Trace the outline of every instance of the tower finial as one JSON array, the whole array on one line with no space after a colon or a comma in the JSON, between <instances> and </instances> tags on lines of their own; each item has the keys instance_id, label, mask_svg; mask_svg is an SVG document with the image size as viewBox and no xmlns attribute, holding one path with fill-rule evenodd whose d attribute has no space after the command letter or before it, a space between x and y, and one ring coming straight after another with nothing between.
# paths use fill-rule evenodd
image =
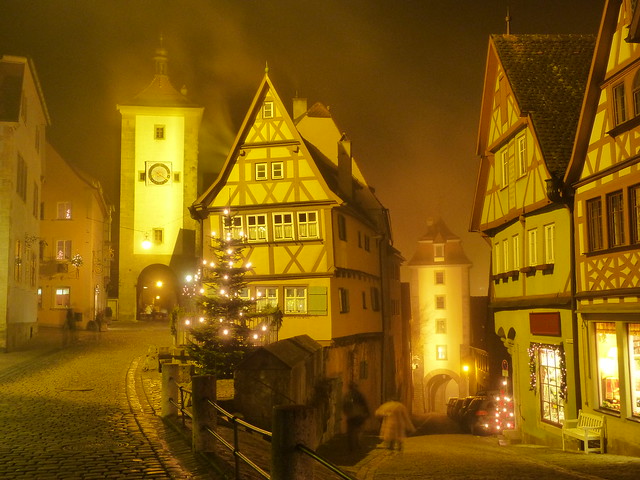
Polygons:
<instances>
[{"instance_id":1,"label":"tower finial","mask_svg":"<svg viewBox=\"0 0 640 480\"><path fill-rule=\"evenodd\" d=\"M268 62L266 60L265 65L265 74L268 74L269 72Z\"/></svg>"},{"instance_id":2,"label":"tower finial","mask_svg":"<svg viewBox=\"0 0 640 480\"><path fill-rule=\"evenodd\" d=\"M160 46L156 49L154 58L155 62L156 70L156 75L167 75L167 65L168 63L167 52L163 45L163 34L161 33L159 38Z\"/></svg>"},{"instance_id":3,"label":"tower finial","mask_svg":"<svg viewBox=\"0 0 640 480\"><path fill-rule=\"evenodd\" d=\"M509 35L510 35L510 28L511 18L509 10L509 8L507 5L507 13L505 18L506 24L506 34Z\"/></svg>"}]
</instances>

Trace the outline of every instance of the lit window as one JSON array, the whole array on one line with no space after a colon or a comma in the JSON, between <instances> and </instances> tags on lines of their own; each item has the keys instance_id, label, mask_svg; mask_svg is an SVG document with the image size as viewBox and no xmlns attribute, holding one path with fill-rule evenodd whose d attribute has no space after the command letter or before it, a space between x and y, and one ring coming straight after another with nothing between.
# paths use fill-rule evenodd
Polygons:
<instances>
[{"instance_id":1,"label":"lit window","mask_svg":"<svg viewBox=\"0 0 640 480\"><path fill-rule=\"evenodd\" d=\"M435 261L443 261L444 259L444 255L445 251L444 244L434 244L434 253Z\"/></svg>"},{"instance_id":2,"label":"lit window","mask_svg":"<svg viewBox=\"0 0 640 480\"><path fill-rule=\"evenodd\" d=\"M538 351L539 373L540 379L539 384L540 390L541 412L542 419L555 424L560 424L565 420L564 412L563 389L564 387L562 366L564 354L559 350L551 346L547 347L541 346Z\"/></svg>"},{"instance_id":3,"label":"lit window","mask_svg":"<svg viewBox=\"0 0 640 480\"><path fill-rule=\"evenodd\" d=\"M272 162L271 165L271 175L272 179L280 179L284 178L284 169L283 162Z\"/></svg>"},{"instance_id":4,"label":"lit window","mask_svg":"<svg viewBox=\"0 0 640 480\"><path fill-rule=\"evenodd\" d=\"M447 345L437 345L436 348L436 360L447 360Z\"/></svg>"},{"instance_id":5,"label":"lit window","mask_svg":"<svg viewBox=\"0 0 640 480\"><path fill-rule=\"evenodd\" d=\"M266 307L278 307L278 289L275 287L256 287L256 310L259 311L263 310Z\"/></svg>"},{"instance_id":6,"label":"lit window","mask_svg":"<svg viewBox=\"0 0 640 480\"><path fill-rule=\"evenodd\" d=\"M630 389L632 413L635 416L640 416L640 323L633 323L628 325L629 349L629 366L631 385Z\"/></svg>"},{"instance_id":7,"label":"lit window","mask_svg":"<svg viewBox=\"0 0 640 480\"><path fill-rule=\"evenodd\" d=\"M625 84L621 83L613 87L613 102L614 124L618 125L626 121L627 117L626 113L625 94L625 90L624 85Z\"/></svg>"},{"instance_id":8,"label":"lit window","mask_svg":"<svg viewBox=\"0 0 640 480\"><path fill-rule=\"evenodd\" d=\"M165 125L155 125L154 128L154 138L157 140L161 140L165 139Z\"/></svg>"},{"instance_id":9,"label":"lit window","mask_svg":"<svg viewBox=\"0 0 640 480\"><path fill-rule=\"evenodd\" d=\"M70 307L70 287L57 287L55 290L55 307L60 308L66 308Z\"/></svg>"},{"instance_id":10,"label":"lit window","mask_svg":"<svg viewBox=\"0 0 640 480\"><path fill-rule=\"evenodd\" d=\"M56 260L60 261L71 260L72 240L58 240L56 243Z\"/></svg>"},{"instance_id":11,"label":"lit window","mask_svg":"<svg viewBox=\"0 0 640 480\"><path fill-rule=\"evenodd\" d=\"M440 318L436 320L436 334L446 334L446 319L442 318Z\"/></svg>"},{"instance_id":12,"label":"lit window","mask_svg":"<svg viewBox=\"0 0 640 480\"><path fill-rule=\"evenodd\" d=\"M227 216L222 218L223 220L225 235L230 234L233 239L240 239L244 232L243 233L242 216L237 216L231 217Z\"/></svg>"},{"instance_id":13,"label":"lit window","mask_svg":"<svg viewBox=\"0 0 640 480\"><path fill-rule=\"evenodd\" d=\"M624 228L624 217L623 194L621 190L607 195L607 214L608 232L609 248L623 245L625 241Z\"/></svg>"},{"instance_id":14,"label":"lit window","mask_svg":"<svg viewBox=\"0 0 640 480\"><path fill-rule=\"evenodd\" d=\"M509 180L509 163L508 148L505 148L501 154L501 187L503 188L508 186Z\"/></svg>"},{"instance_id":15,"label":"lit window","mask_svg":"<svg viewBox=\"0 0 640 480\"><path fill-rule=\"evenodd\" d=\"M620 411L620 396L618 366L618 356L616 326L615 322L596 322L596 351L599 382L599 403L601 408L610 409Z\"/></svg>"},{"instance_id":16,"label":"lit window","mask_svg":"<svg viewBox=\"0 0 640 480\"><path fill-rule=\"evenodd\" d=\"M445 272L440 270L435 272L434 276L435 274L434 283L437 285L443 285L445 282Z\"/></svg>"},{"instance_id":17,"label":"lit window","mask_svg":"<svg viewBox=\"0 0 640 480\"><path fill-rule=\"evenodd\" d=\"M293 214L289 213L273 213L273 234L275 240L293 240Z\"/></svg>"},{"instance_id":18,"label":"lit window","mask_svg":"<svg viewBox=\"0 0 640 480\"><path fill-rule=\"evenodd\" d=\"M267 178L267 164L265 163L256 163L255 168L255 179L258 180L266 180Z\"/></svg>"},{"instance_id":19,"label":"lit window","mask_svg":"<svg viewBox=\"0 0 640 480\"><path fill-rule=\"evenodd\" d=\"M532 229L527 231L528 241L528 266L535 266L538 264L537 249L537 229Z\"/></svg>"},{"instance_id":20,"label":"lit window","mask_svg":"<svg viewBox=\"0 0 640 480\"><path fill-rule=\"evenodd\" d=\"M597 198L591 199L586 202L586 207L588 242L588 251L595 251L603 249L604 245L603 239L602 216L602 201L598 196Z\"/></svg>"},{"instance_id":21,"label":"lit window","mask_svg":"<svg viewBox=\"0 0 640 480\"><path fill-rule=\"evenodd\" d=\"M348 313L349 311L349 293L347 289L343 288L339 288L338 291L339 304L340 308L340 313Z\"/></svg>"},{"instance_id":22,"label":"lit window","mask_svg":"<svg viewBox=\"0 0 640 480\"><path fill-rule=\"evenodd\" d=\"M553 264L555 261L554 247L555 237L555 224L550 224L544 226L545 264Z\"/></svg>"},{"instance_id":23,"label":"lit window","mask_svg":"<svg viewBox=\"0 0 640 480\"><path fill-rule=\"evenodd\" d=\"M262 214L257 215L247 215L246 219L247 221L247 237L248 241L253 242L260 242L267 241L267 232L266 215Z\"/></svg>"},{"instance_id":24,"label":"lit window","mask_svg":"<svg viewBox=\"0 0 640 480\"><path fill-rule=\"evenodd\" d=\"M438 296L436 296L435 299L436 309L445 309L445 297L440 295Z\"/></svg>"},{"instance_id":25,"label":"lit window","mask_svg":"<svg viewBox=\"0 0 640 480\"><path fill-rule=\"evenodd\" d=\"M297 216L298 220L298 237L301 239L318 238L318 216L317 212L298 212Z\"/></svg>"},{"instance_id":26,"label":"lit window","mask_svg":"<svg viewBox=\"0 0 640 480\"><path fill-rule=\"evenodd\" d=\"M518 172L519 176L524 176L527 171L527 160L526 139L526 135L522 135L516 139L517 146L518 166L519 171Z\"/></svg>"},{"instance_id":27,"label":"lit window","mask_svg":"<svg viewBox=\"0 0 640 480\"><path fill-rule=\"evenodd\" d=\"M285 290L285 313L292 314L301 314L306 313L307 307L306 288L298 287L286 287Z\"/></svg>"},{"instance_id":28,"label":"lit window","mask_svg":"<svg viewBox=\"0 0 640 480\"><path fill-rule=\"evenodd\" d=\"M42 301L43 300L42 295L42 289L43 288L39 287L37 289L37 298L38 308L41 309L42 309L43 304Z\"/></svg>"},{"instance_id":29,"label":"lit window","mask_svg":"<svg viewBox=\"0 0 640 480\"><path fill-rule=\"evenodd\" d=\"M263 105L263 118L273 118L274 114L274 106L272 101L265 101Z\"/></svg>"},{"instance_id":30,"label":"lit window","mask_svg":"<svg viewBox=\"0 0 640 480\"><path fill-rule=\"evenodd\" d=\"M67 220L72 219L72 206L70 202L57 202L57 214L56 218L59 220Z\"/></svg>"}]
</instances>

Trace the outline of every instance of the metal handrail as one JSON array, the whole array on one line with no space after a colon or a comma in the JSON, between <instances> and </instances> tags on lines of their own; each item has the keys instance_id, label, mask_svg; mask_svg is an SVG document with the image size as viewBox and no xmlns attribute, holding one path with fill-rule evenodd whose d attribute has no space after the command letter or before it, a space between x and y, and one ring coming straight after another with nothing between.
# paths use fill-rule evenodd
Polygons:
<instances>
[{"instance_id":1,"label":"metal handrail","mask_svg":"<svg viewBox=\"0 0 640 480\"><path fill-rule=\"evenodd\" d=\"M353 477L349 475L341 470L336 465L320 456L313 450L309 448L302 444L296 445L296 449L310 457L326 467L334 473L346 480L358 480Z\"/></svg>"}]
</instances>

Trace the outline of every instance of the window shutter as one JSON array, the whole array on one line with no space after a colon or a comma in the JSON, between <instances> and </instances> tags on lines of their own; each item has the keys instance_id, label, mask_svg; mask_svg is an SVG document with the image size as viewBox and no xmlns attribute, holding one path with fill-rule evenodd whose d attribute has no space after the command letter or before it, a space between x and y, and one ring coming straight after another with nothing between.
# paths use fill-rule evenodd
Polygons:
<instances>
[{"instance_id":1,"label":"window shutter","mask_svg":"<svg viewBox=\"0 0 640 480\"><path fill-rule=\"evenodd\" d=\"M327 287L319 286L310 286L308 290L308 314L313 315L327 315Z\"/></svg>"}]
</instances>

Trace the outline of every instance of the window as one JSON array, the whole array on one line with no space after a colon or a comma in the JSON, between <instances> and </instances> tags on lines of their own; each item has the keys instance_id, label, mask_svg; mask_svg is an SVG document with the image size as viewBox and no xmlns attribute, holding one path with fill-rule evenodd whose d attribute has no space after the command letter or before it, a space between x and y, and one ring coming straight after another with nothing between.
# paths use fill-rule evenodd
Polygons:
<instances>
[{"instance_id":1,"label":"window","mask_svg":"<svg viewBox=\"0 0 640 480\"><path fill-rule=\"evenodd\" d=\"M509 253L509 241L510 240L506 239L502 241L502 255L504 272L506 272L510 271L509 258L510 260Z\"/></svg>"},{"instance_id":2,"label":"window","mask_svg":"<svg viewBox=\"0 0 640 480\"><path fill-rule=\"evenodd\" d=\"M640 116L640 71L638 71L634 77L632 94L633 98L634 110L634 116Z\"/></svg>"},{"instance_id":3,"label":"window","mask_svg":"<svg viewBox=\"0 0 640 480\"><path fill-rule=\"evenodd\" d=\"M59 220L68 220L72 219L72 207L71 202L57 202L57 213L56 218Z\"/></svg>"},{"instance_id":4,"label":"window","mask_svg":"<svg viewBox=\"0 0 640 480\"><path fill-rule=\"evenodd\" d=\"M318 238L318 216L317 212L298 212L297 216L298 220L298 238L303 239Z\"/></svg>"},{"instance_id":5,"label":"window","mask_svg":"<svg viewBox=\"0 0 640 480\"><path fill-rule=\"evenodd\" d=\"M599 386L599 399L600 407L620 411L620 401L617 340L615 322L598 322L595 324L596 340L596 350Z\"/></svg>"},{"instance_id":6,"label":"window","mask_svg":"<svg viewBox=\"0 0 640 480\"><path fill-rule=\"evenodd\" d=\"M342 215L338 215L337 217L338 229L338 236L340 240L346 241L347 239L346 222L346 218Z\"/></svg>"},{"instance_id":7,"label":"window","mask_svg":"<svg viewBox=\"0 0 640 480\"><path fill-rule=\"evenodd\" d=\"M600 250L604 248L603 241L602 216L602 202L600 198L589 199L586 203L586 215L588 239L588 250L593 251Z\"/></svg>"},{"instance_id":8,"label":"window","mask_svg":"<svg viewBox=\"0 0 640 480\"><path fill-rule=\"evenodd\" d=\"M70 307L70 287L57 287L55 290L55 307L60 308L66 308Z\"/></svg>"},{"instance_id":9,"label":"window","mask_svg":"<svg viewBox=\"0 0 640 480\"><path fill-rule=\"evenodd\" d=\"M164 232L162 228L155 228L152 231L153 244L159 245L163 243L164 239Z\"/></svg>"},{"instance_id":10,"label":"window","mask_svg":"<svg viewBox=\"0 0 640 480\"><path fill-rule=\"evenodd\" d=\"M607 212L608 234L609 248L619 246L624 244L624 218L623 195L622 191L619 191L608 194L606 198L607 202Z\"/></svg>"},{"instance_id":11,"label":"window","mask_svg":"<svg viewBox=\"0 0 640 480\"><path fill-rule=\"evenodd\" d=\"M434 276L434 283L437 285L443 285L445 282L445 272L441 270L437 271L435 271Z\"/></svg>"},{"instance_id":12,"label":"window","mask_svg":"<svg viewBox=\"0 0 640 480\"><path fill-rule=\"evenodd\" d=\"M538 359L540 382L539 381L540 390L541 412L542 419L555 424L561 424L565 418L564 414L563 387L563 371L562 373L563 354L560 350L551 346L547 347L541 346L538 350Z\"/></svg>"},{"instance_id":13,"label":"window","mask_svg":"<svg viewBox=\"0 0 640 480\"><path fill-rule=\"evenodd\" d=\"M338 291L338 297L339 301L340 313L348 313L349 311L349 293L347 289L343 288L339 288Z\"/></svg>"},{"instance_id":14,"label":"window","mask_svg":"<svg viewBox=\"0 0 640 480\"><path fill-rule=\"evenodd\" d=\"M632 323L628 325L629 353L629 368L631 384L630 392L631 398L632 416L640 416L640 323Z\"/></svg>"},{"instance_id":15,"label":"window","mask_svg":"<svg viewBox=\"0 0 640 480\"><path fill-rule=\"evenodd\" d=\"M256 163L255 166L255 180L267 180L267 164L265 163Z\"/></svg>"},{"instance_id":16,"label":"window","mask_svg":"<svg viewBox=\"0 0 640 480\"><path fill-rule=\"evenodd\" d=\"M625 92L624 83L620 83L612 88L613 96L613 102L614 124L618 125L624 122L627 118L626 113L625 96Z\"/></svg>"},{"instance_id":17,"label":"window","mask_svg":"<svg viewBox=\"0 0 640 480\"><path fill-rule=\"evenodd\" d=\"M445 309L445 296L439 295L435 297L436 310L437 309Z\"/></svg>"},{"instance_id":18,"label":"window","mask_svg":"<svg viewBox=\"0 0 640 480\"><path fill-rule=\"evenodd\" d=\"M284 178L284 169L283 162L272 162L271 165L271 173L272 179L280 179Z\"/></svg>"},{"instance_id":19,"label":"window","mask_svg":"<svg viewBox=\"0 0 640 480\"><path fill-rule=\"evenodd\" d=\"M526 135L523 134L516 139L517 152L518 170L518 175L523 176L527 173L527 162L526 139Z\"/></svg>"},{"instance_id":20,"label":"window","mask_svg":"<svg viewBox=\"0 0 640 480\"><path fill-rule=\"evenodd\" d=\"M532 229L527 231L528 239L528 266L535 266L538 264L537 253L537 229Z\"/></svg>"},{"instance_id":21,"label":"window","mask_svg":"<svg viewBox=\"0 0 640 480\"><path fill-rule=\"evenodd\" d=\"M555 261L554 251L555 233L555 224L544 225L544 246L545 264L553 264Z\"/></svg>"},{"instance_id":22,"label":"window","mask_svg":"<svg viewBox=\"0 0 640 480\"><path fill-rule=\"evenodd\" d=\"M380 306L379 291L377 287L371 287L370 291L371 295L371 306L373 311L378 311L380 310Z\"/></svg>"},{"instance_id":23,"label":"window","mask_svg":"<svg viewBox=\"0 0 640 480\"><path fill-rule=\"evenodd\" d=\"M232 216L234 217L227 216L223 217L224 229L227 235L231 235L231 239L241 239L244 233L243 234L242 216Z\"/></svg>"},{"instance_id":24,"label":"window","mask_svg":"<svg viewBox=\"0 0 640 480\"><path fill-rule=\"evenodd\" d=\"M33 206L32 213L35 218L38 218L39 208L39 189L38 184L34 182L33 187Z\"/></svg>"},{"instance_id":25,"label":"window","mask_svg":"<svg viewBox=\"0 0 640 480\"><path fill-rule=\"evenodd\" d=\"M154 139L159 140L164 140L165 138L165 125L155 125L154 128Z\"/></svg>"},{"instance_id":26,"label":"window","mask_svg":"<svg viewBox=\"0 0 640 480\"><path fill-rule=\"evenodd\" d=\"M358 247L361 248L362 248L362 235L360 231L357 232L358 243Z\"/></svg>"},{"instance_id":27,"label":"window","mask_svg":"<svg viewBox=\"0 0 640 480\"><path fill-rule=\"evenodd\" d=\"M520 253L520 234L515 234L517 235L513 235L512 239L513 261L513 270L519 270L521 266Z\"/></svg>"},{"instance_id":28,"label":"window","mask_svg":"<svg viewBox=\"0 0 640 480\"><path fill-rule=\"evenodd\" d=\"M274 114L274 106L272 101L265 101L263 105L263 118L273 118Z\"/></svg>"},{"instance_id":29,"label":"window","mask_svg":"<svg viewBox=\"0 0 640 480\"><path fill-rule=\"evenodd\" d=\"M19 283L22 279L22 268L23 260L22 243L19 239L15 242L14 251L15 255L14 264L14 280Z\"/></svg>"},{"instance_id":30,"label":"window","mask_svg":"<svg viewBox=\"0 0 640 480\"><path fill-rule=\"evenodd\" d=\"M362 299L362 307L365 311L367 309L366 292L364 291L363 290L361 295Z\"/></svg>"},{"instance_id":31,"label":"window","mask_svg":"<svg viewBox=\"0 0 640 480\"><path fill-rule=\"evenodd\" d=\"M22 156L18 154L17 161L17 174L16 191L22 200L26 202L27 186L27 165Z\"/></svg>"},{"instance_id":32,"label":"window","mask_svg":"<svg viewBox=\"0 0 640 480\"><path fill-rule=\"evenodd\" d=\"M258 242L267 241L267 236L266 215L262 214L256 215L247 215L246 219L247 221L247 237L248 241L253 242Z\"/></svg>"},{"instance_id":33,"label":"window","mask_svg":"<svg viewBox=\"0 0 640 480\"><path fill-rule=\"evenodd\" d=\"M71 254L72 240L58 240L56 243L56 260L60 261L71 260Z\"/></svg>"},{"instance_id":34,"label":"window","mask_svg":"<svg viewBox=\"0 0 640 480\"><path fill-rule=\"evenodd\" d=\"M629 188L629 200L630 206L629 210L630 218L630 227L631 243L634 244L640 243L640 185L636 185Z\"/></svg>"},{"instance_id":35,"label":"window","mask_svg":"<svg viewBox=\"0 0 640 480\"><path fill-rule=\"evenodd\" d=\"M285 313L292 314L303 314L307 312L306 289L301 287L285 287Z\"/></svg>"},{"instance_id":36,"label":"window","mask_svg":"<svg viewBox=\"0 0 640 480\"><path fill-rule=\"evenodd\" d=\"M447 360L447 345L437 345L436 348L436 360Z\"/></svg>"},{"instance_id":37,"label":"window","mask_svg":"<svg viewBox=\"0 0 640 480\"><path fill-rule=\"evenodd\" d=\"M446 319L442 318L440 318L436 320L436 334L445 334L447 333L446 328Z\"/></svg>"},{"instance_id":38,"label":"window","mask_svg":"<svg viewBox=\"0 0 640 480\"><path fill-rule=\"evenodd\" d=\"M38 309L42 309L42 304L43 306L42 299L42 289L43 288L39 287L37 289L37 299Z\"/></svg>"},{"instance_id":39,"label":"window","mask_svg":"<svg viewBox=\"0 0 640 480\"><path fill-rule=\"evenodd\" d=\"M278 289L275 287L256 287L256 310L259 311L263 310L266 307L278 307Z\"/></svg>"},{"instance_id":40,"label":"window","mask_svg":"<svg viewBox=\"0 0 640 480\"><path fill-rule=\"evenodd\" d=\"M27 253L28 268L29 269L28 273L29 281L31 287L35 287L37 283L38 276L37 263L37 254L30 249L28 249L26 253Z\"/></svg>"},{"instance_id":41,"label":"window","mask_svg":"<svg viewBox=\"0 0 640 480\"><path fill-rule=\"evenodd\" d=\"M434 260L437 261L442 261L444 260L445 248L444 244L434 244Z\"/></svg>"},{"instance_id":42,"label":"window","mask_svg":"<svg viewBox=\"0 0 640 480\"><path fill-rule=\"evenodd\" d=\"M501 254L500 244L497 241L494 245L493 251L494 255L494 270L496 274L502 273Z\"/></svg>"},{"instance_id":43,"label":"window","mask_svg":"<svg viewBox=\"0 0 640 480\"><path fill-rule=\"evenodd\" d=\"M501 153L501 188L507 187L509 182L509 163L508 148L505 148Z\"/></svg>"},{"instance_id":44,"label":"window","mask_svg":"<svg viewBox=\"0 0 640 480\"><path fill-rule=\"evenodd\" d=\"M273 234L275 240L293 240L293 213L273 213Z\"/></svg>"},{"instance_id":45,"label":"window","mask_svg":"<svg viewBox=\"0 0 640 480\"><path fill-rule=\"evenodd\" d=\"M365 251L369 252L370 250L370 238L369 236L365 234L364 237L364 247Z\"/></svg>"}]
</instances>

